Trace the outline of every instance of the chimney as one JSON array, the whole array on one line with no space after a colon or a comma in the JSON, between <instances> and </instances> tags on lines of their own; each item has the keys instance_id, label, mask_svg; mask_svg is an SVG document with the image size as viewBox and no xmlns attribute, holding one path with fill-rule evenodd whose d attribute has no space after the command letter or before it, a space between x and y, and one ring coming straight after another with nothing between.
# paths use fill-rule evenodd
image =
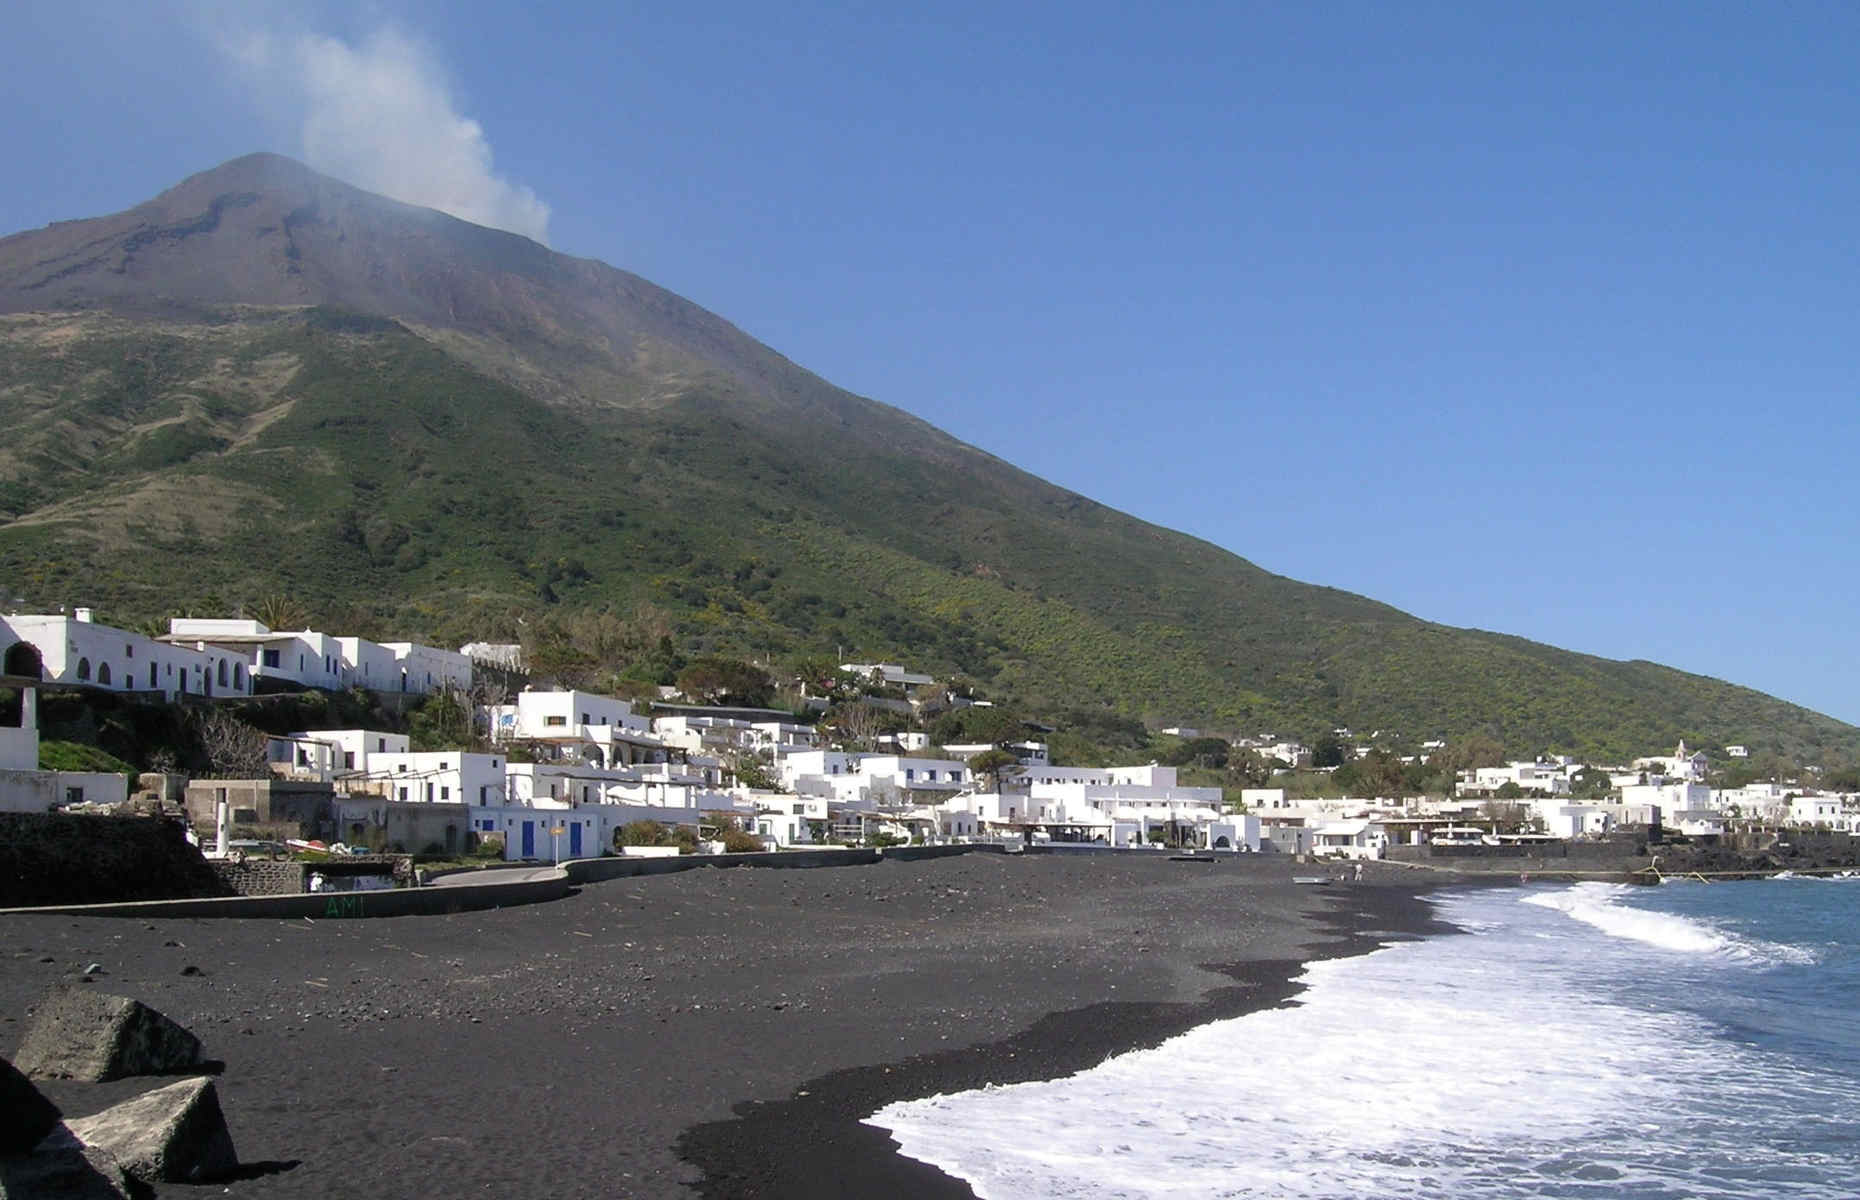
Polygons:
<instances>
[{"instance_id":1,"label":"chimney","mask_svg":"<svg viewBox=\"0 0 1860 1200\"><path fill-rule=\"evenodd\" d=\"M73 612L74 619L79 622L86 623L92 623L92 609L88 607L76 607Z\"/></svg>"}]
</instances>

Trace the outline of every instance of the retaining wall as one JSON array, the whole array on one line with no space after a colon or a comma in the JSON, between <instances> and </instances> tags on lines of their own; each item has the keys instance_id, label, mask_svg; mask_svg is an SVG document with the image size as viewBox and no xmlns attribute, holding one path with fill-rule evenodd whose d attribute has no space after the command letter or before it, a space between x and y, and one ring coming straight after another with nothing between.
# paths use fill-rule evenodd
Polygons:
<instances>
[{"instance_id":1,"label":"retaining wall","mask_svg":"<svg viewBox=\"0 0 1860 1200\"><path fill-rule=\"evenodd\" d=\"M552 878L514 883L491 883L440 888L405 888L371 891L156 901L113 904L0 909L0 916L43 914L79 916L205 918L340 919L445 914L522 905L564 898L573 890L565 871L558 868Z\"/></svg>"}]
</instances>

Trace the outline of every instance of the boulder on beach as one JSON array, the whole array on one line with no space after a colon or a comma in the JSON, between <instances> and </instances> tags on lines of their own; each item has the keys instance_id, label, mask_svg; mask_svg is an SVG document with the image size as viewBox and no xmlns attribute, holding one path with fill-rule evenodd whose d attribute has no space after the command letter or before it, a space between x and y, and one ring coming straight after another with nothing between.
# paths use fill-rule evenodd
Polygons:
<instances>
[{"instance_id":1,"label":"boulder on beach","mask_svg":"<svg viewBox=\"0 0 1860 1200\"><path fill-rule=\"evenodd\" d=\"M28 1151L56 1127L60 1117L59 1109L47 1098L8 1060L0 1057L0 1113L5 1115L0 1122L0 1155L20 1154Z\"/></svg>"},{"instance_id":2,"label":"boulder on beach","mask_svg":"<svg viewBox=\"0 0 1860 1200\"><path fill-rule=\"evenodd\" d=\"M86 1147L105 1151L135 1178L147 1183L170 1182L196 1183L224 1176L239 1165L212 1079L197 1076L149 1092L92 1116L66 1121L70 1135Z\"/></svg>"},{"instance_id":3,"label":"boulder on beach","mask_svg":"<svg viewBox=\"0 0 1860 1200\"><path fill-rule=\"evenodd\" d=\"M0 1200L126 1200L145 1191L107 1152L82 1146L60 1128L30 1154L0 1156Z\"/></svg>"},{"instance_id":4,"label":"boulder on beach","mask_svg":"<svg viewBox=\"0 0 1860 1200\"><path fill-rule=\"evenodd\" d=\"M201 1043L190 1031L135 999L74 987L58 988L39 1009L15 1057L15 1065L29 1078L74 1080L96 1082L136 1075L169 1073L197 1067L201 1061Z\"/></svg>"}]
</instances>

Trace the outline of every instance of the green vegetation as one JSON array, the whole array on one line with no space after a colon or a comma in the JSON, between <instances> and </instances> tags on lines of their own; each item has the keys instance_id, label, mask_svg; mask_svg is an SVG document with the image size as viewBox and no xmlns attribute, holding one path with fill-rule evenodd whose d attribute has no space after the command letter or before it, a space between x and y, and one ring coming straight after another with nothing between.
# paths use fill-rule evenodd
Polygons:
<instances>
[{"instance_id":1,"label":"green vegetation","mask_svg":"<svg viewBox=\"0 0 1860 1200\"><path fill-rule=\"evenodd\" d=\"M698 369L669 397L650 379L620 379L599 401L513 384L536 373L510 344L326 310L245 310L163 325L96 314L0 319L0 423L14 433L0 456L0 569L29 608L92 601L102 619L135 627L178 613L292 613L333 631L457 646L467 640L523 641L541 672L569 684L641 694L674 682L707 699L747 703L847 692L838 659L904 661L997 699L1000 709L954 711L931 729L937 742L1014 741L1013 713L1036 715L1062 730L1051 740L1060 761L1145 762L1156 750L1142 728L1177 718L1236 733L1270 728L1311 739L1333 725L1490 742L1515 755L1557 750L1601 762L1676 743L1754 742L1766 753L1836 767L1856 758L1855 729L1746 689L1643 662L1612 662L1494 634L1435 626L1358 596L1279 578L1208 544L1137 521L1026 475L894 411L840 394L783 363L779 375L808 396L777 404L725 370ZM1206 746L1183 751L1185 764L1225 770ZM420 742L457 732L435 713ZM1259 782L1266 768L1254 761L1238 776Z\"/></svg>"},{"instance_id":2,"label":"green vegetation","mask_svg":"<svg viewBox=\"0 0 1860 1200\"><path fill-rule=\"evenodd\" d=\"M121 773L128 779L130 790L134 791L139 773L133 765L95 746L76 742L40 740L38 765L40 770L99 773Z\"/></svg>"}]
</instances>

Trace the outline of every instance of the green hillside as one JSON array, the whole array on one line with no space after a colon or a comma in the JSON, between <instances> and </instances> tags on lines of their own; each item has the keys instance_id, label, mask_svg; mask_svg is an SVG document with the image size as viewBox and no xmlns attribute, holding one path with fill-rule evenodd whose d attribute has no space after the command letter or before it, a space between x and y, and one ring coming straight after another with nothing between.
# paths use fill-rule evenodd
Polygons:
<instances>
[{"instance_id":1,"label":"green hillside","mask_svg":"<svg viewBox=\"0 0 1860 1200\"><path fill-rule=\"evenodd\" d=\"M1749 690L1646 663L1611 662L1503 636L1432 625L1362 597L1277 577L1220 548L1131 518L1033 477L906 414L830 386L707 312L625 272L351 189L272 156L253 156L196 177L134 211L0 238L0 527L0 578L31 607L92 603L104 619L133 624L181 610L216 614L282 595L329 630L451 643L512 638L555 616L605 612L634 653L666 636L688 653L717 649L780 661L808 654L908 661L1044 711L1104 709L1167 724L1307 736L1336 724L1421 738L1487 732L1517 752L1546 749L1610 756L1727 740L1813 760L1855 757L1860 730Z\"/></svg>"}]
</instances>

